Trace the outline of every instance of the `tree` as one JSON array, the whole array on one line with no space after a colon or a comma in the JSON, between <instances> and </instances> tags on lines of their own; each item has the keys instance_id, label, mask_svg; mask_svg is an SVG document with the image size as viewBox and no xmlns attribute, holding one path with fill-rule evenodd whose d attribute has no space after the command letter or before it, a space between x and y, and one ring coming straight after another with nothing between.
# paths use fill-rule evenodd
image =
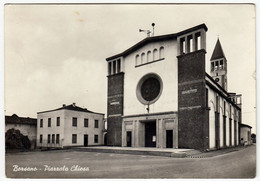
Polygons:
<instances>
[{"instance_id":1,"label":"tree","mask_svg":"<svg viewBox=\"0 0 260 181\"><path fill-rule=\"evenodd\" d=\"M20 130L17 130L13 128L11 129L9 129L5 134L5 141L6 149L30 149L31 145L31 143L28 137L29 136L24 136L21 132L20 134Z\"/></svg>"}]
</instances>

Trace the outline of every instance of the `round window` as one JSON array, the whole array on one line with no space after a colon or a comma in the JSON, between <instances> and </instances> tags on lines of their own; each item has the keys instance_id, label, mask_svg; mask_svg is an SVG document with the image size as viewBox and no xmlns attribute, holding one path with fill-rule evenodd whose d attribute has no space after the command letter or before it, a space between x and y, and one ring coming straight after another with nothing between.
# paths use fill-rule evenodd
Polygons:
<instances>
[{"instance_id":1,"label":"round window","mask_svg":"<svg viewBox=\"0 0 260 181\"><path fill-rule=\"evenodd\" d=\"M158 75L154 74L148 74L143 77L142 77L137 86L137 88L136 92L138 100L142 103L146 105L151 104L158 100L161 94L162 90L162 81L160 77Z\"/></svg>"}]
</instances>

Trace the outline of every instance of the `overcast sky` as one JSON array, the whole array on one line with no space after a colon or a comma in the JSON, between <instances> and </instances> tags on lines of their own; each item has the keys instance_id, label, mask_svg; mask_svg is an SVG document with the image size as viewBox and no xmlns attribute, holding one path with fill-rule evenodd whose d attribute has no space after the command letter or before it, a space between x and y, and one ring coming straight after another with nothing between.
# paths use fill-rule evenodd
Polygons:
<instances>
[{"instance_id":1,"label":"overcast sky","mask_svg":"<svg viewBox=\"0 0 260 181\"><path fill-rule=\"evenodd\" d=\"M147 34L139 33L139 29L151 29L151 23L155 23L155 35L175 33L202 23L206 24L208 28L207 37L207 49L206 70L209 74L209 61L218 37L219 36L228 64L228 92L242 93L242 122L251 125L255 133L255 108L256 104L255 89L255 10L253 5L168 5L154 5L6 5L4 14L5 32L5 114L22 116L37 117L37 112L53 109L75 102L78 106L87 108L92 111L106 113L107 81L107 66L105 58L121 52L145 38Z\"/></svg>"}]
</instances>

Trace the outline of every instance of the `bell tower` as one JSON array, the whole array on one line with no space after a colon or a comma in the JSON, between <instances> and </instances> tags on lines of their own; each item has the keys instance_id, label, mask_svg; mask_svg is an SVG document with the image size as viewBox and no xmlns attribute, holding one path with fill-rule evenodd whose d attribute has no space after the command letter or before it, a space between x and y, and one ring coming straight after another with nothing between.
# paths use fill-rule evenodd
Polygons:
<instances>
[{"instance_id":1,"label":"bell tower","mask_svg":"<svg viewBox=\"0 0 260 181\"><path fill-rule=\"evenodd\" d=\"M211 64L210 74L213 79L223 88L227 91L227 61L221 45L219 39L218 37L218 39L214 49L213 53L210 60Z\"/></svg>"}]
</instances>

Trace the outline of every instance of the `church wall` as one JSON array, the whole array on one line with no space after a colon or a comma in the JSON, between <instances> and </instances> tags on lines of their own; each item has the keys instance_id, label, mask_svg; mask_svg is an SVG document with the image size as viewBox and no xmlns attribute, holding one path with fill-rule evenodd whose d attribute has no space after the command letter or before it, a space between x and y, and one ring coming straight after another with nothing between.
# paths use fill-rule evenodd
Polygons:
<instances>
[{"instance_id":1,"label":"church wall","mask_svg":"<svg viewBox=\"0 0 260 181\"><path fill-rule=\"evenodd\" d=\"M149 106L150 113L162 112L173 111L177 111L177 95L178 87L177 80L178 76L177 74L178 70L177 65L176 50L177 46L176 44L176 40L170 40L166 41L162 41L158 42L150 43L132 53L124 58L125 81L124 88L124 115L142 114L147 113L146 106L144 105L137 99L136 92L137 85L140 79L145 75L149 73L154 73L158 75L162 80L163 85L163 89L159 99L156 102ZM146 57L148 51L154 52L152 51L155 49L159 50L160 47L164 47L164 52L163 59L155 62L137 66L135 61L137 53L140 57L144 51Z\"/></svg>"}]
</instances>

